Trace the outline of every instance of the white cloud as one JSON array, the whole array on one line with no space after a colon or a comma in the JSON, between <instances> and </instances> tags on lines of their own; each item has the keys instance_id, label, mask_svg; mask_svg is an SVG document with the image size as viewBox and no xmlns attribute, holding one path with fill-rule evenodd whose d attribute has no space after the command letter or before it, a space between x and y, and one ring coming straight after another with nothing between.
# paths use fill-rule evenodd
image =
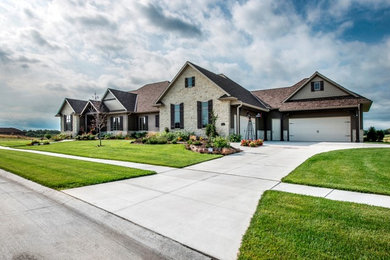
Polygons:
<instances>
[{"instance_id":1,"label":"white cloud","mask_svg":"<svg viewBox=\"0 0 390 260\"><path fill-rule=\"evenodd\" d=\"M2 91L0 98L0 112L0 124L9 124L13 119L8 115L11 111L16 123L24 121L23 126L27 127L30 121L23 118L33 118L47 125L58 126L58 120L53 117L64 96L86 99L90 98L95 90L101 95L107 87L132 90L152 81L171 80L187 59L218 73L224 73L244 86L253 89L288 86L318 70L348 88L375 101L371 111L366 115L367 123L390 126L390 116L381 112L388 107L390 78L390 39L377 43L347 42L340 39L341 34L353 25L353 21L344 21L338 29L325 33L312 30L316 15L332 14L333 19L338 19L356 4L374 9L389 5L389 1L376 1L368 4L364 1L332 1L330 9L321 8L322 4L311 6L306 16L298 15L292 5L280 0L248 1L243 3L234 1L170 1L166 0L133 2L123 1L12 1L0 2L0 84Z\"/></svg>"}]
</instances>

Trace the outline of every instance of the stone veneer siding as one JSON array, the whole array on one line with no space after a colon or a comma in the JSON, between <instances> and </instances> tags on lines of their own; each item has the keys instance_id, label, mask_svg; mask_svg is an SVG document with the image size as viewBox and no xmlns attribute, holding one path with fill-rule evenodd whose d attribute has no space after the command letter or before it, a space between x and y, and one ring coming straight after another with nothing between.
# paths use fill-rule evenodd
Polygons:
<instances>
[{"instance_id":1,"label":"stone veneer siding","mask_svg":"<svg viewBox=\"0 0 390 260\"><path fill-rule=\"evenodd\" d=\"M226 93L201 73L189 66L188 65L176 80L165 95L161 100L164 105L160 107L160 131L164 131L165 126L171 130L171 116L170 105L184 103L184 130L187 131L194 132L198 135L205 136L205 128L198 129L197 124L197 101L205 102L211 99L213 100L213 109L218 118L216 123L217 131L220 135L225 136L229 135L230 123L230 101L221 101L217 99ZM195 86L191 88L185 88L185 78L195 76ZM173 129L177 131L182 129Z\"/></svg>"}]
</instances>

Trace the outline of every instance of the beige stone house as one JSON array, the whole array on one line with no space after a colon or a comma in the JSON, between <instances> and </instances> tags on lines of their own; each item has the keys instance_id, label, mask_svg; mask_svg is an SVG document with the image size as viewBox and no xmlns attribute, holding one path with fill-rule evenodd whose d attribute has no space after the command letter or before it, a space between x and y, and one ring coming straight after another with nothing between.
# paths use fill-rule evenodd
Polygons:
<instances>
[{"instance_id":1,"label":"beige stone house","mask_svg":"<svg viewBox=\"0 0 390 260\"><path fill-rule=\"evenodd\" d=\"M219 134L225 136L233 133L241 134L242 138L261 138L266 140L299 141L331 141L354 142L362 141L363 129L363 112L369 112L372 101L357 94L343 87L316 71L311 77L302 80L290 87L249 91L223 74L216 74L187 61L171 82L167 81L148 84L137 90L128 92L114 89L108 89L100 101L85 101L66 98L60 108L57 114L61 119L61 131L74 135L93 130L91 124L94 113L102 112L108 115L107 125L104 131L116 134L120 133L125 135L135 131L162 131L167 128L171 131L183 130L193 132L199 135L205 135L205 127L209 123L212 110L217 117L216 126Z\"/></svg>"}]
</instances>

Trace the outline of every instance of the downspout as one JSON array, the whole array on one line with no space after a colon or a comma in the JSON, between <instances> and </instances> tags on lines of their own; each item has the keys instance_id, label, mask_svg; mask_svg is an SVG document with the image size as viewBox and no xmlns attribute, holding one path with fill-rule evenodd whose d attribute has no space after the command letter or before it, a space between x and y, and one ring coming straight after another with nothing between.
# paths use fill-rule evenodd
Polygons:
<instances>
[{"instance_id":1,"label":"downspout","mask_svg":"<svg viewBox=\"0 0 390 260\"><path fill-rule=\"evenodd\" d=\"M243 105L242 101L241 104L237 107L236 118L236 126L237 124L236 130L236 134L239 135L240 133L240 109Z\"/></svg>"}]
</instances>

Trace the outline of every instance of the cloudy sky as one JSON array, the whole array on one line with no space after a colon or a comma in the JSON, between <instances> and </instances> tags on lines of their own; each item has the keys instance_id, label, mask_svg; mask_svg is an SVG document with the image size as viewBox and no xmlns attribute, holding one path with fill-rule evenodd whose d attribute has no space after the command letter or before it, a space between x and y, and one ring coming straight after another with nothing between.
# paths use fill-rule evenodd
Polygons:
<instances>
[{"instance_id":1,"label":"cloudy sky","mask_svg":"<svg viewBox=\"0 0 390 260\"><path fill-rule=\"evenodd\" d=\"M59 120L54 117L64 97L90 99L95 91L100 97L107 87L129 90L135 89L147 83L172 79L187 59L217 73L223 73L250 90L289 86L317 70L342 85L374 101L369 113L365 113L365 127L390 128L390 0L349 0L317 1L251 0L245 1L189 0L144 1L68 0L54 1L40 0L1 0L0 5L0 126L11 126L25 129L36 128L59 129Z\"/></svg>"}]
</instances>

